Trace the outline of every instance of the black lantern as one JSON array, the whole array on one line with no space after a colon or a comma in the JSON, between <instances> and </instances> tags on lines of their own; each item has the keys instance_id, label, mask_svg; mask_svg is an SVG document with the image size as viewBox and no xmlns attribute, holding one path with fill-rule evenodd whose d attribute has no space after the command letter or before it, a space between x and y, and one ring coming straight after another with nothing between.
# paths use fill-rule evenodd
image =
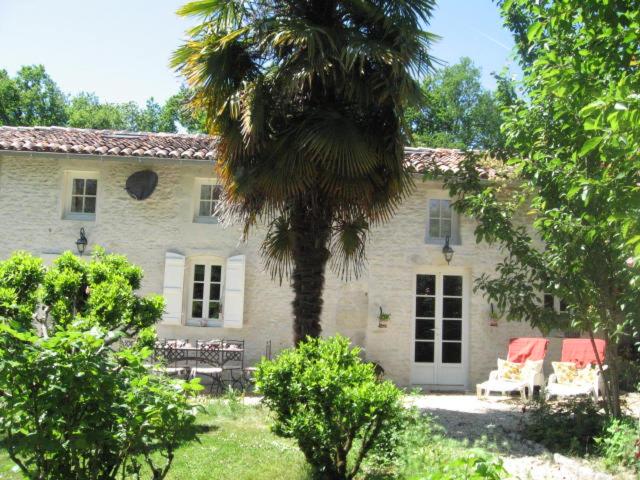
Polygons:
<instances>
[{"instance_id":1,"label":"black lantern","mask_svg":"<svg viewBox=\"0 0 640 480\"><path fill-rule=\"evenodd\" d=\"M446 236L445 239L445 244L443 247L442 252L447 263L449 265L454 255L454 251L450 245L450 236Z\"/></svg>"},{"instance_id":2,"label":"black lantern","mask_svg":"<svg viewBox=\"0 0 640 480\"><path fill-rule=\"evenodd\" d=\"M80 237L76 240L76 244L78 251L81 256L84 252L88 243L88 240L85 234L85 232L84 228L80 228Z\"/></svg>"}]
</instances>

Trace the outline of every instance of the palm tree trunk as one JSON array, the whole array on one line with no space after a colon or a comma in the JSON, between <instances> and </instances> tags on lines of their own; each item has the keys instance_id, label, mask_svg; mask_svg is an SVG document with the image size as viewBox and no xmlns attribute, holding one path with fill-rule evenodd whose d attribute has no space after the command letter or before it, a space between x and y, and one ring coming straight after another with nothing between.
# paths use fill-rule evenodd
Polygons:
<instances>
[{"instance_id":1,"label":"palm tree trunk","mask_svg":"<svg viewBox=\"0 0 640 480\"><path fill-rule=\"evenodd\" d=\"M329 255L328 245L331 231L331 216L326 207L326 202L319 201L315 196L304 196L296 201L291 211L291 229L294 236L293 249L293 261L292 284L295 296L293 303L294 325L294 344L297 345L308 336L317 337L321 334L320 318L322 310L323 301L322 297L325 280L325 270Z\"/></svg>"}]
</instances>

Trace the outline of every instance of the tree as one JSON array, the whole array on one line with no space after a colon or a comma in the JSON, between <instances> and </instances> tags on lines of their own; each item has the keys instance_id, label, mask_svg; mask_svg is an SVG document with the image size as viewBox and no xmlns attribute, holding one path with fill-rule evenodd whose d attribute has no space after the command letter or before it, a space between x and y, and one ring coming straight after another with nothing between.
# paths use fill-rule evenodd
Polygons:
<instances>
[{"instance_id":1,"label":"tree","mask_svg":"<svg viewBox=\"0 0 640 480\"><path fill-rule=\"evenodd\" d=\"M194 105L206 112L209 132L220 137L217 173L225 189L221 217L243 223L246 234L259 220L268 223L268 232L261 249L273 276L291 275L294 294L294 343L321 333L320 319L326 264L331 258L333 270L346 277L360 272L365 256L365 240L370 226L388 220L413 183L403 164L403 147L406 141L402 118L407 105L420 99L419 86L411 75L424 73L431 63L426 50L432 37L420 27L428 23L434 0L412 0L393 2L378 0L234 1L202 0L186 4L177 13L201 18L203 23L190 31L190 38L173 56L172 64L183 74L194 93Z\"/></svg>"},{"instance_id":2,"label":"tree","mask_svg":"<svg viewBox=\"0 0 640 480\"><path fill-rule=\"evenodd\" d=\"M17 118L20 98L18 88L14 80L10 78L6 70L0 70L0 125L13 125L17 124L18 120Z\"/></svg>"},{"instance_id":3,"label":"tree","mask_svg":"<svg viewBox=\"0 0 640 480\"><path fill-rule=\"evenodd\" d=\"M425 100L421 107L409 108L405 118L412 131L415 145L429 147L490 149L498 147L505 142L500 130L502 118L494 93L482 87L480 79L481 71L469 58L464 57L457 63L438 70L426 76L421 87L425 96Z\"/></svg>"},{"instance_id":4,"label":"tree","mask_svg":"<svg viewBox=\"0 0 640 480\"><path fill-rule=\"evenodd\" d=\"M121 107L116 104L105 103L101 103L98 97L94 94L83 92L72 98L67 108L68 116L68 126L79 128L104 129L122 130L126 128L125 118Z\"/></svg>"},{"instance_id":5,"label":"tree","mask_svg":"<svg viewBox=\"0 0 640 480\"><path fill-rule=\"evenodd\" d=\"M50 269L43 269L41 260L20 252L0 264L0 444L27 478L41 480L55 479L124 478L126 474L138 479L144 463L154 479L160 480L167 475L177 447L195 437L194 416L186 396L200 388L195 382L180 382L150 373L144 363L156 338L151 328L163 314L164 302L161 296L139 297L136 293L142 278L142 269L129 264L124 257L98 250L91 262L83 262L69 252L62 255ZM138 339L131 347L119 348L119 339L134 335Z\"/></svg>"},{"instance_id":6,"label":"tree","mask_svg":"<svg viewBox=\"0 0 640 480\"><path fill-rule=\"evenodd\" d=\"M640 326L640 276L636 259L640 254L640 160L637 153L640 149L640 72L636 50L640 36L640 3L633 1L594 0L590 2L575 0L529 2L525 0L499 1L505 23L514 35L524 75L523 97L505 110L506 153L511 180L487 184L479 179L475 166L479 159L472 155L465 161L460 175L446 177L451 193L460 197L455 207L479 220L475 238L502 245L508 255L497 267L497 276L482 276L476 285L513 320L524 320L542 328L564 326L602 337L607 341L605 384L606 410L614 416L620 416L618 345ZM557 295L569 305L568 315L559 316L544 308L540 301L541 291ZM533 220L533 231L525 227Z\"/></svg>"},{"instance_id":7,"label":"tree","mask_svg":"<svg viewBox=\"0 0 640 480\"><path fill-rule=\"evenodd\" d=\"M18 72L14 80L19 93L19 101L16 119L17 125L34 126L39 125L43 126L58 125L63 125L67 122L66 108L66 98L57 85L46 72L43 65L34 65L32 66L23 66Z\"/></svg>"},{"instance_id":8,"label":"tree","mask_svg":"<svg viewBox=\"0 0 640 480\"><path fill-rule=\"evenodd\" d=\"M171 121L173 124L178 123L190 133L206 133L206 114L201 110L194 110L191 105L191 101L193 96L192 92L185 86L181 86L179 92L168 99L165 104L163 110L163 115L164 121Z\"/></svg>"}]
</instances>

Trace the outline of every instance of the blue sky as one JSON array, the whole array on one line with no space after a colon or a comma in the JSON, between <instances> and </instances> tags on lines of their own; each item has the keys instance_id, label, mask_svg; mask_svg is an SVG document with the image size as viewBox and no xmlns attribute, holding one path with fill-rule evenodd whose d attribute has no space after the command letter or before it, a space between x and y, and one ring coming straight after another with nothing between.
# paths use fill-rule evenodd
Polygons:
<instances>
[{"instance_id":1,"label":"blue sky","mask_svg":"<svg viewBox=\"0 0 640 480\"><path fill-rule=\"evenodd\" d=\"M162 102L178 89L181 80L167 67L170 54L180 43L188 23L174 14L176 10L185 0L0 0L0 68L6 68L12 75L23 64L42 63L64 91L71 94L83 91L95 92L103 101L122 102L132 100L142 104L151 95ZM454 63L462 56L468 56L483 69L483 83L492 89L494 83L490 74L508 64L513 43L509 33L502 26L497 8L491 0L440 0L428 30L443 37L433 48L433 55L448 63Z\"/></svg>"}]
</instances>

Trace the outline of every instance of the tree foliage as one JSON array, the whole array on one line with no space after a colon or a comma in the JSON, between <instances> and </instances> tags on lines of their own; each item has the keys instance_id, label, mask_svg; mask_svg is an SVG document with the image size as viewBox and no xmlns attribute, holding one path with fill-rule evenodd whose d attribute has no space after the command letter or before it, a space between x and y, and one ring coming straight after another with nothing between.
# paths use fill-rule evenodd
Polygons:
<instances>
[{"instance_id":1,"label":"tree foliage","mask_svg":"<svg viewBox=\"0 0 640 480\"><path fill-rule=\"evenodd\" d=\"M504 138L500 130L502 117L495 94L481 85L481 71L469 58L463 57L458 63L439 69L427 75L420 86L424 92L425 100L421 106L408 109L406 119L413 135L413 145L427 147L493 149L503 145Z\"/></svg>"},{"instance_id":2,"label":"tree foliage","mask_svg":"<svg viewBox=\"0 0 640 480\"><path fill-rule=\"evenodd\" d=\"M50 269L43 268L41 260L20 252L0 264L0 437L2 446L28 479L116 479L125 475L139 476L145 467L155 480L164 478L169 470L176 448L184 442L194 438L194 416L187 401L187 394L198 389L198 384L177 382L161 376L151 375L143 363L150 353L155 337L151 328L161 317L165 301L160 296L140 297L134 292L140 287L143 272L118 255L108 255L99 249L91 262L83 262L70 253L63 254ZM138 335L138 340L129 348L116 348L121 337Z\"/></svg>"},{"instance_id":3,"label":"tree foliage","mask_svg":"<svg viewBox=\"0 0 640 480\"><path fill-rule=\"evenodd\" d=\"M193 106L206 112L209 132L220 137L217 173L226 190L221 216L243 223L246 234L259 220L269 224L262 250L268 267L275 276L291 275L295 296L293 305L295 342L319 334L325 269L328 261L340 275L358 274L364 263L366 236L371 225L388 220L411 187L411 180L403 165L403 147L406 142L402 116L408 103L420 101L420 89L413 76L424 73L431 63L426 50L432 37L421 29L428 21L434 2L430 0L412 0L403 2L334 0L283 1L203 0L186 4L178 13L199 18L202 22L190 31L188 41L174 53L173 64L186 78L194 93Z\"/></svg>"},{"instance_id":4,"label":"tree foliage","mask_svg":"<svg viewBox=\"0 0 640 480\"><path fill-rule=\"evenodd\" d=\"M276 360L260 362L256 375L257 388L264 397L263 401L275 415L274 432L284 437L296 439L308 462L321 478L340 480L354 478L367 454L375 448L382 448L387 456L392 456L391 445L384 441L400 428L404 410L401 401L401 391L388 381L378 382L373 364L365 363L359 358L359 348L351 348L348 338L338 336L327 339L307 339L296 348L282 351Z\"/></svg>"},{"instance_id":5,"label":"tree foliage","mask_svg":"<svg viewBox=\"0 0 640 480\"><path fill-rule=\"evenodd\" d=\"M477 160L471 155L459 177L449 176L447 183L453 194L461 196L457 208L479 219L476 239L501 244L508 256L497 267L497 276L482 276L476 284L514 320L525 320L539 327L569 326L592 335L596 334L608 341L606 383L607 408L614 415L620 415L617 346L636 335L640 324L640 304L638 266L633 257L639 254L640 161L637 154L640 148L640 74L637 48L640 37L640 3L633 1L596 0L588 2L574 0L529 2L525 0L499 1L506 26L513 32L524 74L523 97L505 110L506 156L513 177L506 182L487 183L480 181L474 167ZM540 299L542 291L557 295L569 305L568 313L561 317L543 308ZM533 230L524 227L532 222Z\"/></svg>"}]
</instances>

